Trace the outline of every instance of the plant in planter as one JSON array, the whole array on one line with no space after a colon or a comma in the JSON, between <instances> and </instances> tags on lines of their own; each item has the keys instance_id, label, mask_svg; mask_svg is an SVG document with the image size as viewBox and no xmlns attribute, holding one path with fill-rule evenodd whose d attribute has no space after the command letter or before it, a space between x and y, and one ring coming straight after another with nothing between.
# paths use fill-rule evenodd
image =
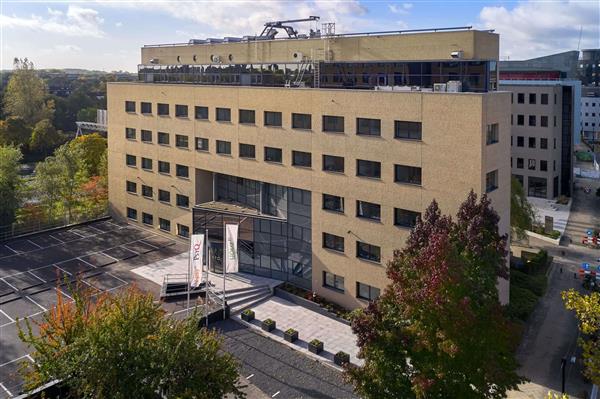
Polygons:
<instances>
[{"instance_id":1,"label":"plant in planter","mask_svg":"<svg viewBox=\"0 0 600 399\"><path fill-rule=\"evenodd\" d=\"M250 309L245 309L241 314L242 321L243 320L247 322L251 322L255 317L255 313L254 311Z\"/></svg>"},{"instance_id":2,"label":"plant in planter","mask_svg":"<svg viewBox=\"0 0 600 399\"><path fill-rule=\"evenodd\" d=\"M309 342L308 347L309 351L315 354L318 354L323 351L324 347L324 343L321 341L317 339L313 339L313 340Z\"/></svg>"},{"instance_id":3,"label":"plant in planter","mask_svg":"<svg viewBox=\"0 0 600 399\"><path fill-rule=\"evenodd\" d=\"M284 333L284 339L289 342L291 343L297 340L299 335L298 331L292 328L288 328Z\"/></svg>"},{"instance_id":4,"label":"plant in planter","mask_svg":"<svg viewBox=\"0 0 600 399\"><path fill-rule=\"evenodd\" d=\"M338 351L334 356L334 363L337 365L342 366L350 362L350 358L349 354L342 351Z\"/></svg>"},{"instance_id":5,"label":"plant in planter","mask_svg":"<svg viewBox=\"0 0 600 399\"><path fill-rule=\"evenodd\" d=\"M273 331L276 327L276 322L273 320L269 318L267 319L262 321L261 326L261 328L265 331L269 332Z\"/></svg>"}]
</instances>

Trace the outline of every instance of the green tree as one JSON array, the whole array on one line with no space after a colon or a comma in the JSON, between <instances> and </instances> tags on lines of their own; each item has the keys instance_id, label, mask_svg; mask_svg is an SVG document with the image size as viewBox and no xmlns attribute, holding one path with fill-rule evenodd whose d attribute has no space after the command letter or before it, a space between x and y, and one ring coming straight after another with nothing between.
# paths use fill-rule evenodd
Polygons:
<instances>
[{"instance_id":1,"label":"green tree","mask_svg":"<svg viewBox=\"0 0 600 399\"><path fill-rule=\"evenodd\" d=\"M237 364L231 355L221 351L221 341L215 332L197 328L200 323L196 314L186 320L177 320L166 316L151 294L144 294L133 288L115 294L103 293L94 298L90 292L74 289L74 303L65 303L60 296L57 306L44 314L42 322L38 324L39 334L33 332L33 327L27 320L25 326L19 325L19 335L23 341L32 347L34 364L23 371L27 389L33 389L49 381L60 380L70 397L87 398L195 398L204 399L221 398L228 394L238 397L244 397L237 384L238 377Z\"/></svg>"},{"instance_id":2,"label":"green tree","mask_svg":"<svg viewBox=\"0 0 600 399\"><path fill-rule=\"evenodd\" d=\"M535 218L535 213L525 194L524 189L520 182L513 176L511 179L511 229L513 233L518 239L522 239L526 237L525 230L531 229Z\"/></svg>"},{"instance_id":3,"label":"green tree","mask_svg":"<svg viewBox=\"0 0 600 399\"><path fill-rule=\"evenodd\" d=\"M77 113L77 120L79 121L96 122L97 113L97 109L93 107L88 107L80 109Z\"/></svg>"},{"instance_id":4,"label":"green tree","mask_svg":"<svg viewBox=\"0 0 600 399\"><path fill-rule=\"evenodd\" d=\"M10 117L0 122L0 145L15 145L19 146L29 143L31 135L31 129L27 125L24 119L20 117Z\"/></svg>"},{"instance_id":5,"label":"green tree","mask_svg":"<svg viewBox=\"0 0 600 399\"><path fill-rule=\"evenodd\" d=\"M36 73L33 63L26 58L22 59L15 58L14 60L12 73L4 94L4 108L5 112L11 115L21 117L29 125L33 125L43 119L51 118L53 113L53 105L51 101L47 101L47 88L43 80Z\"/></svg>"},{"instance_id":6,"label":"green tree","mask_svg":"<svg viewBox=\"0 0 600 399\"><path fill-rule=\"evenodd\" d=\"M600 293L594 292L584 295L571 288L570 290L562 292L562 298L565 304L566 309L574 311L579 323L579 329L581 333L578 342L583 351L584 365L584 375L590 379L593 384L600 385L600 341L598 337L600 334Z\"/></svg>"},{"instance_id":7,"label":"green tree","mask_svg":"<svg viewBox=\"0 0 600 399\"><path fill-rule=\"evenodd\" d=\"M43 119L36 124L33 130L29 144L29 149L32 151L44 154L46 156L55 148L65 141L65 137L55 129L49 119Z\"/></svg>"},{"instance_id":8,"label":"green tree","mask_svg":"<svg viewBox=\"0 0 600 399\"><path fill-rule=\"evenodd\" d=\"M43 161L38 163L35 169L34 181L34 186L37 197L43 206L46 215L51 221L62 209L61 198L61 188L63 177L63 168L55 157L50 156Z\"/></svg>"},{"instance_id":9,"label":"green tree","mask_svg":"<svg viewBox=\"0 0 600 399\"><path fill-rule=\"evenodd\" d=\"M107 140L96 132L91 134L80 136L69 143L71 149L81 154L85 171L88 176L99 176L99 166L103 155L107 150Z\"/></svg>"},{"instance_id":10,"label":"green tree","mask_svg":"<svg viewBox=\"0 0 600 399\"><path fill-rule=\"evenodd\" d=\"M428 208L423 218L418 220L407 241L404 249L395 251L393 259L387 264L387 275L390 282L381 296L353 319L352 328L357 336L359 356L366 360L362 367L347 369L347 373L361 397L369 398L504 398L507 391L515 388L521 380L516 373L517 364L512 351L512 336L509 322L504 318L496 286L498 277L507 278L506 254L507 237L499 235L497 226L499 219L485 194L478 203L475 193L471 192L458 211L456 222L441 213L435 200Z\"/></svg>"},{"instance_id":11,"label":"green tree","mask_svg":"<svg viewBox=\"0 0 600 399\"><path fill-rule=\"evenodd\" d=\"M22 158L22 154L18 147L12 146L0 146L0 226L9 225L15 221L16 213L19 206L19 195L22 181L19 174L20 162Z\"/></svg>"}]
</instances>

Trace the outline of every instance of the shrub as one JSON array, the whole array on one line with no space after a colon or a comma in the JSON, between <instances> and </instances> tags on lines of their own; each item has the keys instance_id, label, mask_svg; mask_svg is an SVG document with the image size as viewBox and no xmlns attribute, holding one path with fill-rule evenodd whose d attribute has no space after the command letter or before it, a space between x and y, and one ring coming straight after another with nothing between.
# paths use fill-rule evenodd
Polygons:
<instances>
[{"instance_id":1,"label":"shrub","mask_svg":"<svg viewBox=\"0 0 600 399\"><path fill-rule=\"evenodd\" d=\"M242 314L249 316L254 316L254 311L250 309L247 309L243 311Z\"/></svg>"},{"instance_id":2,"label":"shrub","mask_svg":"<svg viewBox=\"0 0 600 399\"><path fill-rule=\"evenodd\" d=\"M316 346L320 346L318 345L322 344L322 341L321 341L317 339L314 339L310 341L310 344Z\"/></svg>"},{"instance_id":3,"label":"shrub","mask_svg":"<svg viewBox=\"0 0 600 399\"><path fill-rule=\"evenodd\" d=\"M295 333L296 332L298 331L292 328L288 328L285 332L286 334L290 334L290 335Z\"/></svg>"},{"instance_id":4,"label":"shrub","mask_svg":"<svg viewBox=\"0 0 600 399\"><path fill-rule=\"evenodd\" d=\"M507 308L507 312L510 317L519 319L525 322L529 316L533 311L536 305L538 298L535 294L527 289L516 286L510 288L510 302Z\"/></svg>"},{"instance_id":5,"label":"shrub","mask_svg":"<svg viewBox=\"0 0 600 399\"><path fill-rule=\"evenodd\" d=\"M540 274L532 275L516 270L512 270L510 274L510 278L511 290L513 286L514 287L524 288L532 292L539 297L544 295L547 285L547 279L544 274Z\"/></svg>"},{"instance_id":6,"label":"shrub","mask_svg":"<svg viewBox=\"0 0 600 399\"><path fill-rule=\"evenodd\" d=\"M271 325L275 324L275 321L269 318L263 321L263 323L267 325Z\"/></svg>"}]
</instances>

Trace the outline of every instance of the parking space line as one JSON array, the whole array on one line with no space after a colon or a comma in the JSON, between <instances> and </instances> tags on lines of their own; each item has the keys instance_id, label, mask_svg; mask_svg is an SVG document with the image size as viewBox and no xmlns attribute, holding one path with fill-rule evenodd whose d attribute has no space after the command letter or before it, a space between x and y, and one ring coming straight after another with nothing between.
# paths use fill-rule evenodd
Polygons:
<instances>
[{"instance_id":1,"label":"parking space line","mask_svg":"<svg viewBox=\"0 0 600 399\"><path fill-rule=\"evenodd\" d=\"M2 364L0 364L0 367L6 366L7 365L18 361L24 359L22 358L27 358L31 359L31 356L28 354L27 354L11 360Z\"/></svg>"},{"instance_id":2,"label":"parking space line","mask_svg":"<svg viewBox=\"0 0 600 399\"><path fill-rule=\"evenodd\" d=\"M129 284L128 282L120 278L119 277L107 272L105 274L110 276L118 280L124 284Z\"/></svg>"},{"instance_id":3,"label":"parking space line","mask_svg":"<svg viewBox=\"0 0 600 399\"><path fill-rule=\"evenodd\" d=\"M34 270L30 270L28 271L27 272L27 273L33 276L39 280L45 283L47 282L41 278L33 273L31 272Z\"/></svg>"},{"instance_id":4,"label":"parking space line","mask_svg":"<svg viewBox=\"0 0 600 399\"><path fill-rule=\"evenodd\" d=\"M15 396L3 385L4 384L0 382L0 387L11 397Z\"/></svg>"},{"instance_id":5,"label":"parking space line","mask_svg":"<svg viewBox=\"0 0 600 399\"><path fill-rule=\"evenodd\" d=\"M245 378L248 379L249 379L253 377L254 375L255 374L250 374L250 375Z\"/></svg>"},{"instance_id":6,"label":"parking space line","mask_svg":"<svg viewBox=\"0 0 600 399\"><path fill-rule=\"evenodd\" d=\"M95 235L101 234L106 232L94 227L93 225L90 224L86 225L88 227L95 230L95 231L100 232Z\"/></svg>"},{"instance_id":7,"label":"parking space line","mask_svg":"<svg viewBox=\"0 0 600 399\"><path fill-rule=\"evenodd\" d=\"M34 359L29 355L31 354L26 354L24 357L28 358L32 363L35 363Z\"/></svg>"},{"instance_id":8,"label":"parking space line","mask_svg":"<svg viewBox=\"0 0 600 399\"><path fill-rule=\"evenodd\" d=\"M141 239L135 242L141 242L143 241L143 244L148 245L156 249L160 249L160 247L158 246L156 246L148 242L142 240L146 240L145 239ZM151 236L147 238L153 237L155 236Z\"/></svg>"},{"instance_id":9,"label":"parking space line","mask_svg":"<svg viewBox=\"0 0 600 399\"><path fill-rule=\"evenodd\" d=\"M95 269L97 269L97 266L96 266L91 263L86 261L80 257L78 257L74 259L77 259L91 266Z\"/></svg>"},{"instance_id":10,"label":"parking space line","mask_svg":"<svg viewBox=\"0 0 600 399\"><path fill-rule=\"evenodd\" d=\"M27 240L27 241L35 246L39 249L42 249L43 247L28 239Z\"/></svg>"},{"instance_id":11,"label":"parking space line","mask_svg":"<svg viewBox=\"0 0 600 399\"><path fill-rule=\"evenodd\" d=\"M106 256L112 259L116 262L120 262L118 261L120 260L102 251L106 251L111 249L115 247L110 247L112 248L108 248L101 251L95 252L88 255L90 255L94 254L101 253Z\"/></svg>"},{"instance_id":12,"label":"parking space line","mask_svg":"<svg viewBox=\"0 0 600 399\"><path fill-rule=\"evenodd\" d=\"M0 280L1 280L12 288L13 290L18 291L19 291L18 288L17 288L11 284L7 282L4 278L0 278ZM11 277L19 274L23 274L21 273L16 273L18 274L14 274L10 276L6 276L8 277Z\"/></svg>"},{"instance_id":13,"label":"parking space line","mask_svg":"<svg viewBox=\"0 0 600 399\"><path fill-rule=\"evenodd\" d=\"M1 313L5 316L10 320L11 320L11 323L7 323L4 325L7 325L15 322L16 321L5 312L1 309L0 308L0 313Z\"/></svg>"},{"instance_id":14,"label":"parking space line","mask_svg":"<svg viewBox=\"0 0 600 399\"><path fill-rule=\"evenodd\" d=\"M48 310L49 309L47 309L43 306L31 298L31 297L27 295L24 297L30 300L30 301L39 307L45 312Z\"/></svg>"},{"instance_id":15,"label":"parking space line","mask_svg":"<svg viewBox=\"0 0 600 399\"><path fill-rule=\"evenodd\" d=\"M69 229L71 230L67 230L70 232L77 235L82 238L83 238L87 237L75 231L73 230L75 229Z\"/></svg>"},{"instance_id":16,"label":"parking space line","mask_svg":"<svg viewBox=\"0 0 600 399\"><path fill-rule=\"evenodd\" d=\"M280 392L281 391L278 391L272 395L272 398L276 397Z\"/></svg>"},{"instance_id":17,"label":"parking space line","mask_svg":"<svg viewBox=\"0 0 600 399\"><path fill-rule=\"evenodd\" d=\"M12 251L16 254L22 253L21 252L14 249L10 247L6 244L4 244L5 247Z\"/></svg>"},{"instance_id":18,"label":"parking space line","mask_svg":"<svg viewBox=\"0 0 600 399\"><path fill-rule=\"evenodd\" d=\"M63 240L58 238L51 234L49 234L49 236L58 241L61 243L64 243L67 242ZM57 244L55 245L59 245L61 244Z\"/></svg>"}]
</instances>

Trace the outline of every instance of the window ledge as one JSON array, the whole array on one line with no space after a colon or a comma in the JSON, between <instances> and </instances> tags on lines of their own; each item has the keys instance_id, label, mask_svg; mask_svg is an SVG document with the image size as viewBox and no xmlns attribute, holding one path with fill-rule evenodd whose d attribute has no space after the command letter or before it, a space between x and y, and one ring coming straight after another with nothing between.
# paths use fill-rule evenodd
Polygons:
<instances>
[{"instance_id":1,"label":"window ledge","mask_svg":"<svg viewBox=\"0 0 600 399\"><path fill-rule=\"evenodd\" d=\"M131 141L137 141L137 139L135 138L127 138L126 136L126 140Z\"/></svg>"},{"instance_id":2,"label":"window ledge","mask_svg":"<svg viewBox=\"0 0 600 399\"><path fill-rule=\"evenodd\" d=\"M176 115L175 117L179 119L182 119L189 120L189 117L187 115L183 116Z\"/></svg>"},{"instance_id":3,"label":"window ledge","mask_svg":"<svg viewBox=\"0 0 600 399\"><path fill-rule=\"evenodd\" d=\"M144 168L142 168L143 171L152 173L153 171L152 169Z\"/></svg>"},{"instance_id":4,"label":"window ledge","mask_svg":"<svg viewBox=\"0 0 600 399\"><path fill-rule=\"evenodd\" d=\"M209 119L207 118L194 118L195 121L209 122Z\"/></svg>"},{"instance_id":5,"label":"window ledge","mask_svg":"<svg viewBox=\"0 0 600 399\"><path fill-rule=\"evenodd\" d=\"M341 135L345 135L345 131L330 131L322 130L323 133L328 134Z\"/></svg>"},{"instance_id":6,"label":"window ledge","mask_svg":"<svg viewBox=\"0 0 600 399\"><path fill-rule=\"evenodd\" d=\"M284 166L283 165L283 163L278 161L274 161L266 160L264 162L274 165Z\"/></svg>"},{"instance_id":7,"label":"window ledge","mask_svg":"<svg viewBox=\"0 0 600 399\"><path fill-rule=\"evenodd\" d=\"M189 177L179 176L175 176L180 179L189 181L190 179Z\"/></svg>"},{"instance_id":8,"label":"window ledge","mask_svg":"<svg viewBox=\"0 0 600 399\"><path fill-rule=\"evenodd\" d=\"M133 165L125 165L128 167L133 169L137 169L137 166Z\"/></svg>"},{"instance_id":9,"label":"window ledge","mask_svg":"<svg viewBox=\"0 0 600 399\"><path fill-rule=\"evenodd\" d=\"M197 149L196 147L196 151L198 152L205 153L209 153L209 150L205 149Z\"/></svg>"},{"instance_id":10,"label":"window ledge","mask_svg":"<svg viewBox=\"0 0 600 399\"><path fill-rule=\"evenodd\" d=\"M137 114L136 111L126 111L126 113L131 115L135 115Z\"/></svg>"},{"instance_id":11,"label":"window ledge","mask_svg":"<svg viewBox=\"0 0 600 399\"><path fill-rule=\"evenodd\" d=\"M375 219L361 216L357 215L356 214L356 218L360 220L368 221L369 222L378 224L382 224L382 223L381 219Z\"/></svg>"},{"instance_id":12,"label":"window ledge","mask_svg":"<svg viewBox=\"0 0 600 399\"><path fill-rule=\"evenodd\" d=\"M181 150L190 151L189 147L180 147L176 146L177 149Z\"/></svg>"},{"instance_id":13,"label":"window ledge","mask_svg":"<svg viewBox=\"0 0 600 399\"><path fill-rule=\"evenodd\" d=\"M152 200L153 202L153 197L147 196L146 196L142 194L142 197L145 199Z\"/></svg>"},{"instance_id":14,"label":"window ledge","mask_svg":"<svg viewBox=\"0 0 600 399\"><path fill-rule=\"evenodd\" d=\"M175 205L178 207L176 208L183 209L189 211L189 207L190 206L186 207L179 205Z\"/></svg>"},{"instance_id":15,"label":"window ledge","mask_svg":"<svg viewBox=\"0 0 600 399\"><path fill-rule=\"evenodd\" d=\"M322 247L322 249L327 250L325 251L330 252L341 256L345 256L345 251L339 250L332 248L326 247Z\"/></svg>"},{"instance_id":16,"label":"window ledge","mask_svg":"<svg viewBox=\"0 0 600 399\"><path fill-rule=\"evenodd\" d=\"M251 122L239 122L240 125L247 126L252 126L256 127L257 126L255 122L249 123Z\"/></svg>"},{"instance_id":17,"label":"window ledge","mask_svg":"<svg viewBox=\"0 0 600 399\"><path fill-rule=\"evenodd\" d=\"M340 294L344 294L345 292L345 290L340 289L326 285L322 285L323 288L327 289Z\"/></svg>"},{"instance_id":18,"label":"window ledge","mask_svg":"<svg viewBox=\"0 0 600 399\"><path fill-rule=\"evenodd\" d=\"M343 171L327 170L321 170L324 172L330 174L341 175L345 175L345 172Z\"/></svg>"},{"instance_id":19,"label":"window ledge","mask_svg":"<svg viewBox=\"0 0 600 399\"><path fill-rule=\"evenodd\" d=\"M135 192L125 191L128 193L126 194L133 195L137 196L138 195L137 192Z\"/></svg>"},{"instance_id":20,"label":"window ledge","mask_svg":"<svg viewBox=\"0 0 600 399\"><path fill-rule=\"evenodd\" d=\"M233 158L232 154L220 153L217 152L216 154L220 156L229 158Z\"/></svg>"},{"instance_id":21,"label":"window ledge","mask_svg":"<svg viewBox=\"0 0 600 399\"><path fill-rule=\"evenodd\" d=\"M161 204L170 206L171 204L171 203L166 201L158 200Z\"/></svg>"},{"instance_id":22,"label":"window ledge","mask_svg":"<svg viewBox=\"0 0 600 399\"><path fill-rule=\"evenodd\" d=\"M399 229L409 231L413 229L414 227L415 226L410 226L395 224L394 222L394 226Z\"/></svg>"},{"instance_id":23,"label":"window ledge","mask_svg":"<svg viewBox=\"0 0 600 399\"><path fill-rule=\"evenodd\" d=\"M157 116L163 118L170 118L170 115L167 114L165 115L158 114Z\"/></svg>"},{"instance_id":24,"label":"window ledge","mask_svg":"<svg viewBox=\"0 0 600 399\"><path fill-rule=\"evenodd\" d=\"M423 143L423 140L421 139L415 139L399 137L394 137L394 139L399 141L406 142Z\"/></svg>"},{"instance_id":25,"label":"window ledge","mask_svg":"<svg viewBox=\"0 0 600 399\"><path fill-rule=\"evenodd\" d=\"M312 166L310 166L296 165L292 164L293 167L306 170L312 170Z\"/></svg>"},{"instance_id":26,"label":"window ledge","mask_svg":"<svg viewBox=\"0 0 600 399\"><path fill-rule=\"evenodd\" d=\"M146 116L151 116L153 115L150 111L150 113L141 112L141 115Z\"/></svg>"},{"instance_id":27,"label":"window ledge","mask_svg":"<svg viewBox=\"0 0 600 399\"><path fill-rule=\"evenodd\" d=\"M376 177L364 176L356 175L356 177L360 178L375 181L377 181L381 182L381 177Z\"/></svg>"},{"instance_id":28,"label":"window ledge","mask_svg":"<svg viewBox=\"0 0 600 399\"><path fill-rule=\"evenodd\" d=\"M320 208L324 211L338 214L343 215L345 215L345 212L343 211L331 209L324 208Z\"/></svg>"},{"instance_id":29,"label":"window ledge","mask_svg":"<svg viewBox=\"0 0 600 399\"><path fill-rule=\"evenodd\" d=\"M216 120L216 122L224 124L228 124L232 125L234 124L230 121L222 120Z\"/></svg>"},{"instance_id":30,"label":"window ledge","mask_svg":"<svg viewBox=\"0 0 600 399\"><path fill-rule=\"evenodd\" d=\"M356 259L357 259L364 262L379 266L381 267L382 266L381 261L376 261L363 258L357 256Z\"/></svg>"},{"instance_id":31,"label":"window ledge","mask_svg":"<svg viewBox=\"0 0 600 399\"><path fill-rule=\"evenodd\" d=\"M369 138L382 139L384 138L380 135L382 134L376 135L364 134L356 133L356 136Z\"/></svg>"},{"instance_id":32,"label":"window ledge","mask_svg":"<svg viewBox=\"0 0 600 399\"><path fill-rule=\"evenodd\" d=\"M418 188L423 188L423 185L421 184L411 183L407 182L403 182L395 181L395 183L402 186L406 186Z\"/></svg>"},{"instance_id":33,"label":"window ledge","mask_svg":"<svg viewBox=\"0 0 600 399\"><path fill-rule=\"evenodd\" d=\"M293 130L301 131L305 132L310 133L312 132L312 128L308 129L304 128L296 128L292 127Z\"/></svg>"},{"instance_id":34,"label":"window ledge","mask_svg":"<svg viewBox=\"0 0 600 399\"><path fill-rule=\"evenodd\" d=\"M240 156L239 159L244 160L251 161L255 161L255 162L257 161L255 157L254 158L250 157L246 157Z\"/></svg>"},{"instance_id":35,"label":"window ledge","mask_svg":"<svg viewBox=\"0 0 600 399\"><path fill-rule=\"evenodd\" d=\"M264 125L264 127L274 129L278 129L283 130L283 126L281 125Z\"/></svg>"}]
</instances>

